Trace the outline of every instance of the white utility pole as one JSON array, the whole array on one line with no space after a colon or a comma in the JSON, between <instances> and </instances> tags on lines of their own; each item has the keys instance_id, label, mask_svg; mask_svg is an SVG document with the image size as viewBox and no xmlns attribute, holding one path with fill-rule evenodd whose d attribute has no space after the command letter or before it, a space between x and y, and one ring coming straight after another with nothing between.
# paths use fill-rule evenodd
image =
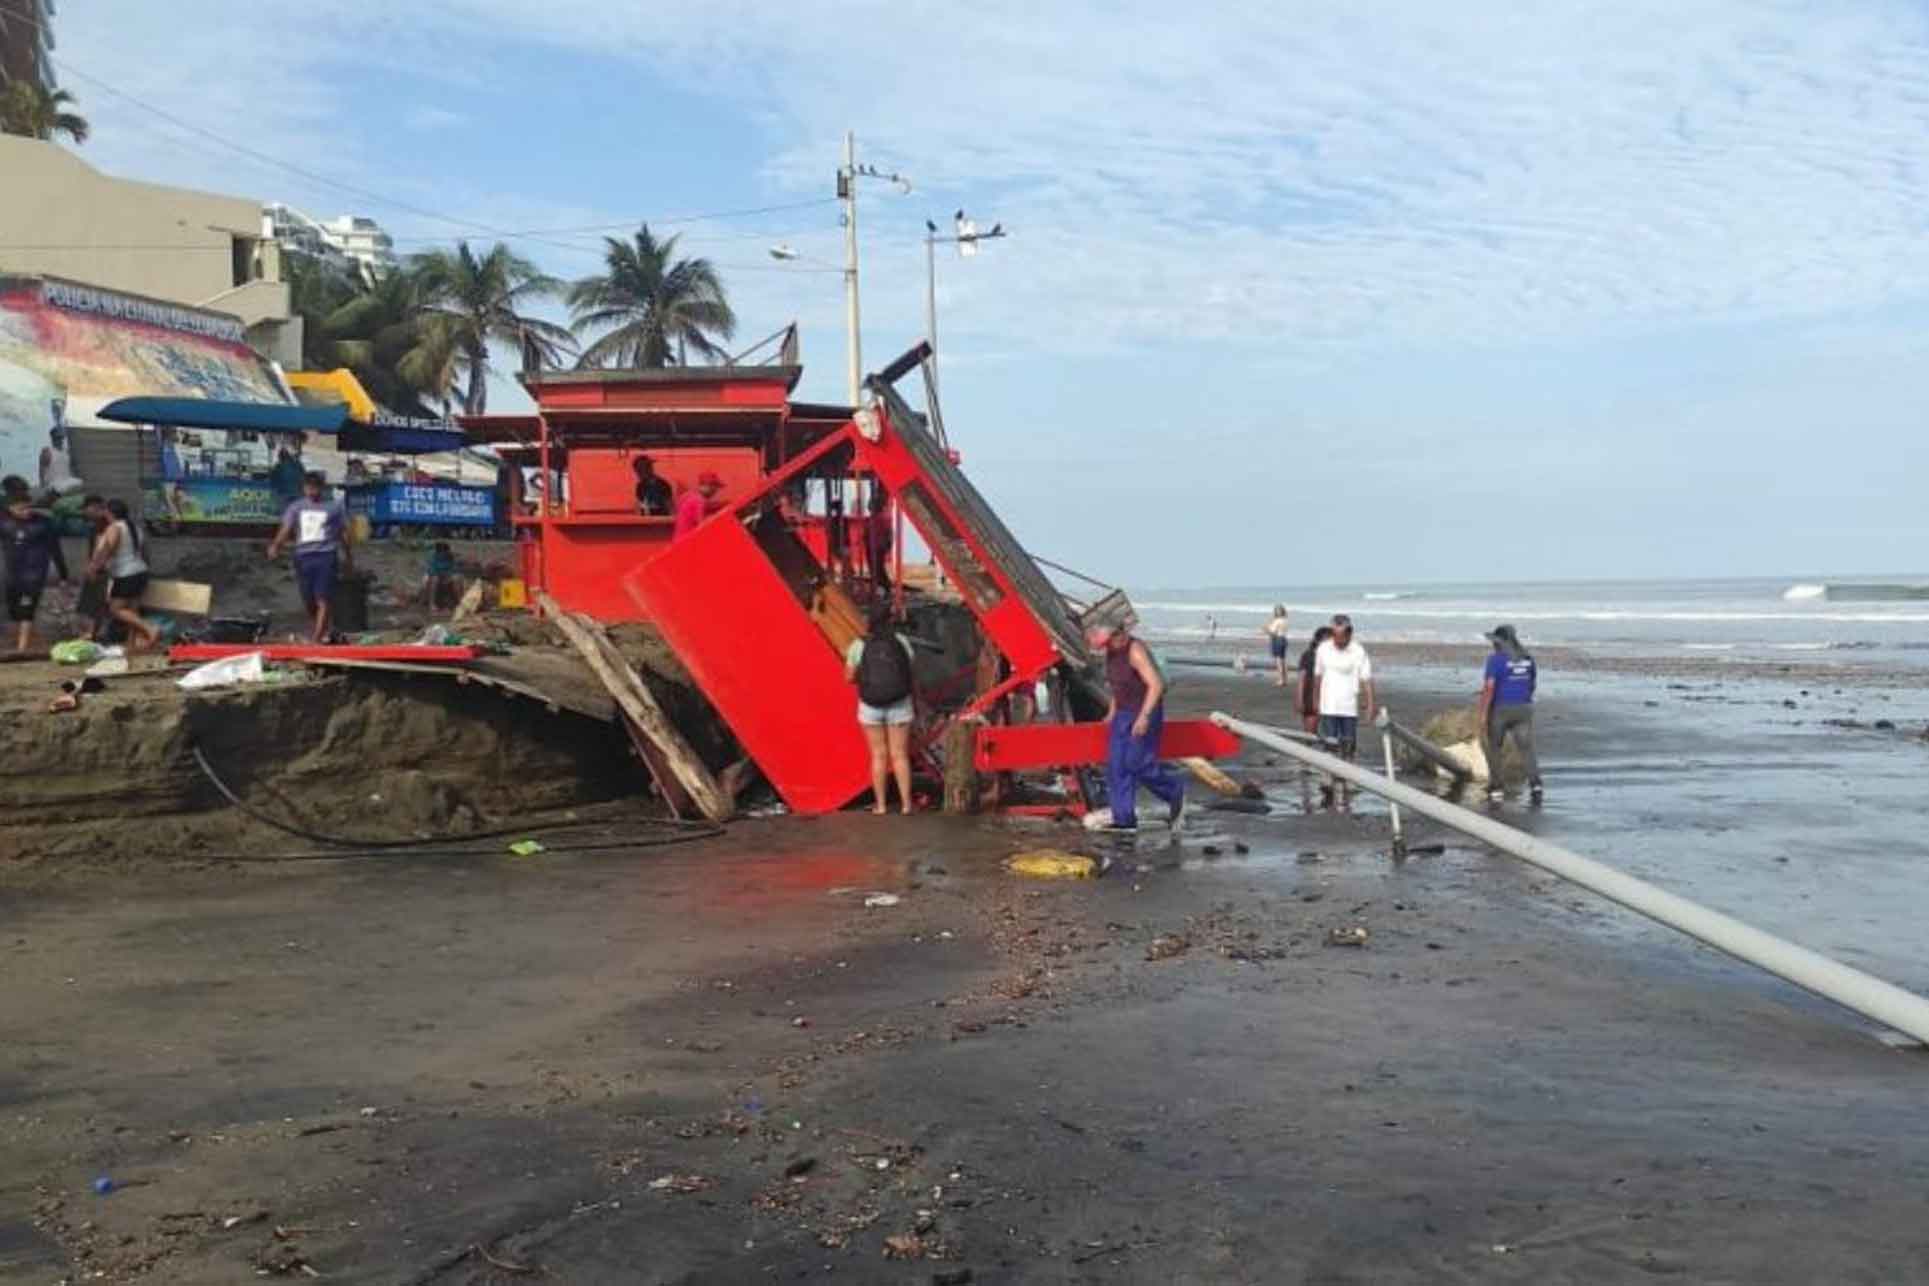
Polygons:
<instances>
[{"instance_id":1,"label":"white utility pole","mask_svg":"<svg viewBox=\"0 0 1929 1286\"><path fill-rule=\"evenodd\" d=\"M849 400L853 408L859 406L862 378L858 263L857 180L854 131L846 131L844 161L838 177L838 194L843 202L846 252L845 281L847 324L847 367Z\"/></svg>"},{"instance_id":2,"label":"white utility pole","mask_svg":"<svg viewBox=\"0 0 1929 1286\"><path fill-rule=\"evenodd\" d=\"M843 207L842 219L845 227L846 261L843 271L846 283L848 387L851 404L856 407L860 399L862 374L859 297L859 262L857 208L857 182L860 177L885 180L895 184L903 194L913 191L910 181L897 173L881 171L871 165L859 166L856 160L854 131L846 131L844 160L838 171L837 196ZM787 248L772 248L773 257L794 258L799 257Z\"/></svg>"}]
</instances>

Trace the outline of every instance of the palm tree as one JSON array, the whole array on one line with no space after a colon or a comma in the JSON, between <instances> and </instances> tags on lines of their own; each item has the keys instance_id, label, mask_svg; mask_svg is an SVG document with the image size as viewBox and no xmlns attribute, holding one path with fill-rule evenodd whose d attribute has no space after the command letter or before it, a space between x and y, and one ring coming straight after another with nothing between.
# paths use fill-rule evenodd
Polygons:
<instances>
[{"instance_id":1,"label":"palm tree","mask_svg":"<svg viewBox=\"0 0 1929 1286\"><path fill-rule=\"evenodd\" d=\"M397 271L351 285L351 294L323 317L314 339L319 368L346 365L379 404L402 415L427 416L426 403L448 404L453 394L457 364L451 344L451 327L434 324L424 306L421 286L413 273Z\"/></svg>"},{"instance_id":2,"label":"palm tree","mask_svg":"<svg viewBox=\"0 0 1929 1286\"><path fill-rule=\"evenodd\" d=\"M467 375L462 401L466 413L481 414L486 408L491 342L514 346L541 365L557 365L576 345L568 328L526 315L522 310L533 302L560 293L564 285L499 243L479 258L466 241L459 241L454 251L431 251L412 257L407 275L418 293L418 348L411 356L419 367L439 361L442 369L431 382L448 389L458 375Z\"/></svg>"},{"instance_id":3,"label":"palm tree","mask_svg":"<svg viewBox=\"0 0 1929 1286\"><path fill-rule=\"evenodd\" d=\"M445 348L421 325L419 292L410 273L396 270L373 281L335 270L302 254L287 254L283 260L283 275L290 288L291 312L303 318L303 367L316 371L347 367L379 405L398 414L428 417L428 403L447 403L453 383L452 363Z\"/></svg>"},{"instance_id":4,"label":"palm tree","mask_svg":"<svg viewBox=\"0 0 1929 1286\"><path fill-rule=\"evenodd\" d=\"M606 237L606 273L577 281L569 288L568 299L578 337L593 329L605 331L584 349L579 365L627 368L656 368L685 363L689 350L710 361L726 355L712 338L729 339L735 332L736 320L717 272L707 258L677 259L678 234L659 241L644 224L630 242Z\"/></svg>"},{"instance_id":5,"label":"palm tree","mask_svg":"<svg viewBox=\"0 0 1929 1286\"><path fill-rule=\"evenodd\" d=\"M72 94L64 90L51 90L37 81L18 79L6 85L4 94L0 94L0 131L48 141L63 133L76 144L84 144L90 133L90 124L84 117L66 109L77 101Z\"/></svg>"}]
</instances>

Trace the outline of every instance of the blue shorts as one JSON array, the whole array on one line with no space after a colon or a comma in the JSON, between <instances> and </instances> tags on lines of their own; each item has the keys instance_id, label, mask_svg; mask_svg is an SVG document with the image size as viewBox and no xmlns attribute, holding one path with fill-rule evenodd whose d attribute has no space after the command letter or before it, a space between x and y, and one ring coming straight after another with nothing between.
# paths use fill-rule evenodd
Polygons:
<instances>
[{"instance_id":1,"label":"blue shorts","mask_svg":"<svg viewBox=\"0 0 1929 1286\"><path fill-rule=\"evenodd\" d=\"M316 605L330 601L336 584L338 569L338 556L334 550L324 552L296 555L294 559L295 579L304 605L312 610Z\"/></svg>"},{"instance_id":2,"label":"blue shorts","mask_svg":"<svg viewBox=\"0 0 1929 1286\"><path fill-rule=\"evenodd\" d=\"M1324 741L1338 744L1344 747L1356 747L1358 736L1358 716L1336 716L1320 715L1318 723L1318 735Z\"/></svg>"}]
</instances>

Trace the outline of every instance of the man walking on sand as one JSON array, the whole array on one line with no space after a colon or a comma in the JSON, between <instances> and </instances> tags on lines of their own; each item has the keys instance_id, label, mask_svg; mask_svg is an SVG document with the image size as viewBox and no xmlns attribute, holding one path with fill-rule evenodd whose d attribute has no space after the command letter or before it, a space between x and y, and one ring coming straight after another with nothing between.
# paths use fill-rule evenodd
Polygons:
<instances>
[{"instance_id":1,"label":"man walking on sand","mask_svg":"<svg viewBox=\"0 0 1929 1286\"><path fill-rule=\"evenodd\" d=\"M303 476L303 496L286 507L279 529L266 551L270 562L278 559L283 547L292 541L294 548L294 569L298 590L312 625L311 640L319 645L328 642L331 601L340 569L352 568L345 511L339 501L323 501L324 475L312 470Z\"/></svg>"},{"instance_id":2,"label":"man walking on sand","mask_svg":"<svg viewBox=\"0 0 1929 1286\"><path fill-rule=\"evenodd\" d=\"M1501 763L1505 742L1511 737L1521 757L1529 782L1533 805L1543 802L1543 787L1535 745L1533 721L1533 702L1537 686L1537 665L1522 645L1512 625L1502 624L1484 636L1494 645L1485 667L1479 706L1479 723L1488 767L1490 802L1499 803L1504 798L1501 786Z\"/></svg>"},{"instance_id":3,"label":"man walking on sand","mask_svg":"<svg viewBox=\"0 0 1929 1286\"><path fill-rule=\"evenodd\" d=\"M1187 813L1183 781L1158 756L1164 718L1163 700L1166 684L1148 649L1123 626L1095 625L1087 631L1087 642L1104 657L1110 697L1106 718L1109 725L1107 784L1114 831L1137 831L1136 801L1139 788L1146 788L1169 807L1168 821L1176 837Z\"/></svg>"},{"instance_id":4,"label":"man walking on sand","mask_svg":"<svg viewBox=\"0 0 1929 1286\"><path fill-rule=\"evenodd\" d=\"M1340 614L1332 618L1332 635L1320 645L1314 660L1314 703L1319 715L1318 736L1335 747L1335 753L1349 762L1357 758L1358 727L1363 716L1370 723L1375 711L1372 664L1365 649L1354 638L1353 625L1348 615Z\"/></svg>"}]
</instances>

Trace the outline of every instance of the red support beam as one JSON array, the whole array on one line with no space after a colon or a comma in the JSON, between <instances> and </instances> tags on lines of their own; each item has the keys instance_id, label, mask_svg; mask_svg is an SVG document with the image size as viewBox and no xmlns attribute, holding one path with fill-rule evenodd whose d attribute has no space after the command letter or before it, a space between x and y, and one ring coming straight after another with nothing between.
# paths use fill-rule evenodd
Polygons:
<instances>
[{"instance_id":1,"label":"red support beam","mask_svg":"<svg viewBox=\"0 0 1929 1286\"><path fill-rule=\"evenodd\" d=\"M979 728L974 759L979 772L1017 771L1073 765L1100 765L1107 761L1108 726L1103 723L1074 723L1070 724L986 725ZM1233 734L1206 720L1177 720L1164 724L1159 750L1162 760L1195 757L1226 758L1238 754L1242 742Z\"/></svg>"}]
</instances>

